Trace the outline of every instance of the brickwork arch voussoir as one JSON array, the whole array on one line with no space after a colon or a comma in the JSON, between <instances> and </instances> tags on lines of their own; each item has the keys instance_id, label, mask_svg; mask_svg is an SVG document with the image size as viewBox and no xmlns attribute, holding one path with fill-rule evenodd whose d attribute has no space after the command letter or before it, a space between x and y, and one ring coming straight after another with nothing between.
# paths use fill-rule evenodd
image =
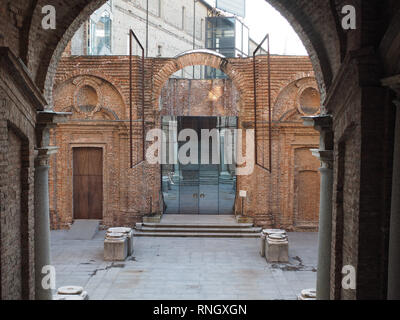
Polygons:
<instances>
[{"instance_id":1,"label":"brickwork arch voussoir","mask_svg":"<svg viewBox=\"0 0 400 320\"><path fill-rule=\"evenodd\" d=\"M199 65L211 67L225 72L232 81L241 95L243 93L243 89L241 85L244 83L240 74L229 62L228 60L215 54L213 54L202 52L193 52L184 54L167 62L154 76L154 81L153 100L157 102L163 87L170 77L175 73L187 67Z\"/></svg>"}]
</instances>

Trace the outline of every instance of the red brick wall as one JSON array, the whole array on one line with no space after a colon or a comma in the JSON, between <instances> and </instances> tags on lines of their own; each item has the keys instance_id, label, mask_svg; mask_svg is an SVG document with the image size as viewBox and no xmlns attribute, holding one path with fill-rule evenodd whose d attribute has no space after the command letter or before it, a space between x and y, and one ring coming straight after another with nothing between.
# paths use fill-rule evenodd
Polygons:
<instances>
[{"instance_id":1,"label":"red brick wall","mask_svg":"<svg viewBox=\"0 0 400 320\"><path fill-rule=\"evenodd\" d=\"M72 148L79 146L94 146L104 148L104 224L108 226L123 225L132 225L151 211L160 213L160 167L145 164L133 169L129 169L128 111L129 99L128 57L74 57L63 59L60 64L54 98L56 111L73 111L70 123L59 125L52 136L52 144L59 146L61 151L53 158L50 180L51 204L53 227L65 227L72 222ZM251 176L238 176L238 190L247 190L249 195L245 205L245 215L253 218L258 225L269 226L280 226L289 229L306 227L295 223L294 209L298 199L294 196L299 187L295 185L295 176L299 168L304 171L304 167L318 176L319 162L310 155L299 163L295 161L296 150L318 148L318 132L303 126L300 116L304 115L299 107L301 93L307 88L317 88L309 59L305 57L290 57L272 56L272 96L274 120L273 127L273 167L272 174L257 168ZM161 115L182 113L186 115L211 115L208 103L198 103L196 108L188 110L189 93L187 80L167 80L171 75L184 66L199 64L222 68L233 79L228 81L214 80L214 88L220 84L228 88L220 101L237 101L229 104L217 102L213 115L238 115L240 128L254 128L253 72L251 59L230 59L226 61L212 55L187 55L177 59L146 59L145 78L145 100L146 130L160 126ZM135 59L134 94L134 116L135 120L134 149L135 164L140 159L141 149L140 136L141 101L140 78L137 72L141 64ZM258 72L258 121L267 120L267 93L266 72ZM89 85L96 90L98 105L83 111L78 105L80 88ZM192 81L193 103L208 94L212 81ZM259 136L260 157L268 158L268 139ZM307 195L318 212L319 190L317 186ZM164 97L163 101L175 102L173 108L159 112L159 94ZM267 68L266 57L257 57L259 71ZM316 228L319 213L315 211L314 220L307 226ZM241 206L237 205L236 213L241 213Z\"/></svg>"},{"instance_id":2,"label":"red brick wall","mask_svg":"<svg viewBox=\"0 0 400 320\"><path fill-rule=\"evenodd\" d=\"M163 88L160 96L162 104L161 116L168 115L182 116L186 115L197 116L238 116L240 108L240 95L231 80L220 79L216 79L212 81L206 80L196 80L170 79Z\"/></svg>"}]
</instances>

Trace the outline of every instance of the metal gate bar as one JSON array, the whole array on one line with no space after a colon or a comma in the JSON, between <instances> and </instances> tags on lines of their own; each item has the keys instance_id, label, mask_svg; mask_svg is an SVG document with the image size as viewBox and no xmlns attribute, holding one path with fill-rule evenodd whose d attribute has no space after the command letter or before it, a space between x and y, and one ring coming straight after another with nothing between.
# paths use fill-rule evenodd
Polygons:
<instances>
[{"instance_id":1,"label":"metal gate bar","mask_svg":"<svg viewBox=\"0 0 400 320\"><path fill-rule=\"evenodd\" d=\"M130 133L130 167L134 168L141 164L145 161L145 100L144 102L145 96L144 76L145 56L145 51L141 43L131 28L129 35L129 62L130 68L129 72L130 76ZM141 75L142 95L141 99L142 115L142 159L138 161L138 162L134 164L133 159L133 120L132 116L133 106L133 62L132 60L133 56L132 52L133 46L133 38L137 43L142 51L141 68Z\"/></svg>"},{"instance_id":2,"label":"metal gate bar","mask_svg":"<svg viewBox=\"0 0 400 320\"><path fill-rule=\"evenodd\" d=\"M255 130L255 161L256 165L265 170L271 173L272 171L272 120L271 97L271 80L270 47L270 36L268 33L263 40L258 46L253 53L253 70L254 92L254 108ZM269 124L269 168L265 167L264 146L264 141L263 144L263 164L258 163L258 154L257 135L258 131L257 120L257 84L256 61L256 56L257 52L261 49L266 40L268 49L267 53L268 73L268 102Z\"/></svg>"}]
</instances>

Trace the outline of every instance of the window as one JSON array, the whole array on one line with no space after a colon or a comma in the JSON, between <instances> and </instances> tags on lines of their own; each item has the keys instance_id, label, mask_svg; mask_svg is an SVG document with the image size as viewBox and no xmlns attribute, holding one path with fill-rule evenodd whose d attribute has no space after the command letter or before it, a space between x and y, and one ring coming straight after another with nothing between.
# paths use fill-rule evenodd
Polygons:
<instances>
[{"instance_id":1,"label":"window","mask_svg":"<svg viewBox=\"0 0 400 320\"><path fill-rule=\"evenodd\" d=\"M200 40L203 40L204 24L204 19L201 19L200 30Z\"/></svg>"},{"instance_id":2,"label":"window","mask_svg":"<svg viewBox=\"0 0 400 320\"><path fill-rule=\"evenodd\" d=\"M321 98L320 93L315 88L309 87L309 88L304 89L299 98L300 111L304 114L307 115L313 115L317 114L320 110Z\"/></svg>"},{"instance_id":3,"label":"window","mask_svg":"<svg viewBox=\"0 0 400 320\"><path fill-rule=\"evenodd\" d=\"M158 16L161 17L162 17L162 0L158 0Z\"/></svg>"},{"instance_id":4,"label":"window","mask_svg":"<svg viewBox=\"0 0 400 320\"><path fill-rule=\"evenodd\" d=\"M110 55L112 51L112 1L109 0L100 8L93 13L90 17L87 29L87 54L92 55Z\"/></svg>"},{"instance_id":5,"label":"window","mask_svg":"<svg viewBox=\"0 0 400 320\"><path fill-rule=\"evenodd\" d=\"M181 26L182 30L185 30L185 22L186 8L184 7L182 7L182 24Z\"/></svg>"},{"instance_id":6,"label":"window","mask_svg":"<svg viewBox=\"0 0 400 320\"><path fill-rule=\"evenodd\" d=\"M238 19L234 17L206 17L205 36L206 48L217 52L229 58L240 57L247 57L249 53L249 39L248 28ZM206 78L223 78L226 76L218 70L207 67L206 70Z\"/></svg>"},{"instance_id":7,"label":"window","mask_svg":"<svg viewBox=\"0 0 400 320\"><path fill-rule=\"evenodd\" d=\"M111 55L111 32L112 22L110 14L108 11L103 11L98 19L93 15L90 20L90 24L89 55Z\"/></svg>"}]
</instances>

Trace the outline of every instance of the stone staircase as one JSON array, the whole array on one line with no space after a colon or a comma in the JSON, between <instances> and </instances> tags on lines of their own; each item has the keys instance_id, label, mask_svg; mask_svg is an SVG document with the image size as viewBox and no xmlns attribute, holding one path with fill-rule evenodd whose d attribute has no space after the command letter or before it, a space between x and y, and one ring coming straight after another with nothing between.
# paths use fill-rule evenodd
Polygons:
<instances>
[{"instance_id":1,"label":"stone staircase","mask_svg":"<svg viewBox=\"0 0 400 320\"><path fill-rule=\"evenodd\" d=\"M262 229L256 227L252 224L242 223L230 223L218 224L208 223L204 224L188 223L145 223L141 224L137 224L134 235L138 237L185 237L208 238L259 238Z\"/></svg>"}]
</instances>

